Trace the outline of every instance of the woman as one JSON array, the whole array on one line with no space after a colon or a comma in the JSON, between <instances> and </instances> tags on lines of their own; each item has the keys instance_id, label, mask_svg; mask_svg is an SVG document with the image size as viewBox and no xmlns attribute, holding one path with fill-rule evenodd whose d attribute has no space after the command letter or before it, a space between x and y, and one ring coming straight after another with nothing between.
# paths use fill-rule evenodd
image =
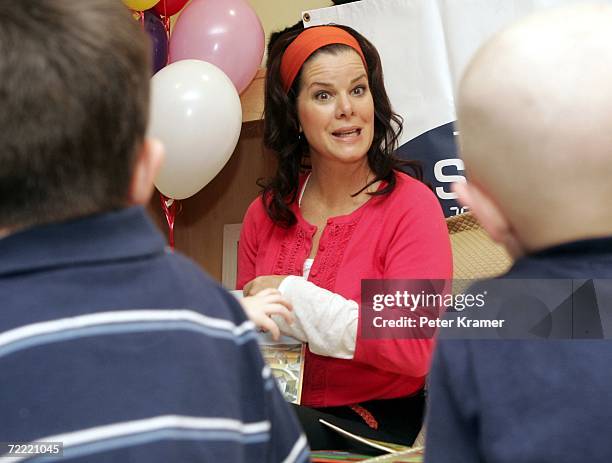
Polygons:
<instances>
[{"instance_id":1,"label":"woman","mask_svg":"<svg viewBox=\"0 0 612 463\"><path fill-rule=\"evenodd\" d=\"M392 155L401 129L401 118L393 113L384 86L380 58L372 44L351 28L340 26L319 26L285 33L276 40L269 52L266 82L264 143L278 158L277 174L264 186L263 194L250 205L244 220L239 244L238 285L247 296L274 287L292 304L293 325L275 318L282 331L308 343L301 406L297 410L313 449L336 448L342 445L317 423L322 416L365 436L411 445L420 428L423 408L422 390L432 348L431 339L363 339L358 331L361 279L452 278L452 260L447 231L439 203L429 189L418 180L398 170L404 163Z\"/></svg>"}]
</instances>

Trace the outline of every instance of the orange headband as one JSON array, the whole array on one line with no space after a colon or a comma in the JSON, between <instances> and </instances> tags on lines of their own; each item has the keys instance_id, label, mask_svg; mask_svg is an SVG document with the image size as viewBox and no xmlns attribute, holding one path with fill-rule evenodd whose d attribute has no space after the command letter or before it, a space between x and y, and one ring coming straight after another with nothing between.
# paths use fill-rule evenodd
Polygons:
<instances>
[{"instance_id":1,"label":"orange headband","mask_svg":"<svg viewBox=\"0 0 612 463\"><path fill-rule=\"evenodd\" d=\"M336 44L344 44L354 49L360 56L366 68L367 66L364 54L357 40L350 34L346 31L340 28L332 26L321 26L315 27L307 28L297 36L291 44L286 49L281 60L280 73L284 91L287 93L291 87L295 78L305 61L317 50L327 45Z\"/></svg>"}]
</instances>

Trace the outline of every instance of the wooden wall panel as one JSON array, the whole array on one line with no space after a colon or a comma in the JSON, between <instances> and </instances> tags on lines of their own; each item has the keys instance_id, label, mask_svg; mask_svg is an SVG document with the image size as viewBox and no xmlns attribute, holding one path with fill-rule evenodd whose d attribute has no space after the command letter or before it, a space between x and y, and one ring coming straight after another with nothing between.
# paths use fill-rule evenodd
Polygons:
<instances>
[{"instance_id":1,"label":"wooden wall panel","mask_svg":"<svg viewBox=\"0 0 612 463\"><path fill-rule=\"evenodd\" d=\"M175 231L175 248L195 260L217 281L221 281L222 266L223 224L240 223L249 204L257 196L259 189L255 183L258 178L271 175L274 171L274 162L270 153L265 153L262 145L263 121L256 121L243 124L239 142L229 161L223 169L205 188L195 195L181 202L181 212L176 216ZM161 207L157 190L149 206L149 211L154 220L167 236L168 229Z\"/></svg>"},{"instance_id":2,"label":"wooden wall panel","mask_svg":"<svg viewBox=\"0 0 612 463\"><path fill-rule=\"evenodd\" d=\"M243 122L255 121L263 119L264 113L264 103L265 81L266 72L264 68L260 68L251 83L243 92L240 96L242 111L242 118Z\"/></svg>"}]
</instances>

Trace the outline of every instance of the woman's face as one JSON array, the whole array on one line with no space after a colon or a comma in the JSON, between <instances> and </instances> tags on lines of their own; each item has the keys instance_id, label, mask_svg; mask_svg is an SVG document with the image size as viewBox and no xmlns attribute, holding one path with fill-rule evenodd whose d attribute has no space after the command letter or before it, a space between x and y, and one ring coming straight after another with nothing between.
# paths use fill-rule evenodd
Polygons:
<instances>
[{"instance_id":1,"label":"woman's face","mask_svg":"<svg viewBox=\"0 0 612 463\"><path fill-rule=\"evenodd\" d=\"M335 54L320 52L305 64L302 70L299 93L297 100L297 111L300 124L310 148L311 157L319 157L344 163L363 162L372 142L374 133L374 104L368 84L367 74L360 56L352 48Z\"/></svg>"}]
</instances>

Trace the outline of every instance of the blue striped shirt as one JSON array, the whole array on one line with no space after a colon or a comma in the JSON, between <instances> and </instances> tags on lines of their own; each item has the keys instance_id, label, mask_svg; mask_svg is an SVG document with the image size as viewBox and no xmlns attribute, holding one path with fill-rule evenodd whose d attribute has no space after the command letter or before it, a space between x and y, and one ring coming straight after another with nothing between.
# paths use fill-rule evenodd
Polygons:
<instances>
[{"instance_id":1,"label":"blue striped shirt","mask_svg":"<svg viewBox=\"0 0 612 463\"><path fill-rule=\"evenodd\" d=\"M0 239L0 442L56 441L64 444L63 460L94 462L299 462L308 460L308 447L291 410L286 406L259 352L253 327L235 300L187 259L166 250L164 240L139 207L65 223L32 228Z\"/></svg>"}]
</instances>

